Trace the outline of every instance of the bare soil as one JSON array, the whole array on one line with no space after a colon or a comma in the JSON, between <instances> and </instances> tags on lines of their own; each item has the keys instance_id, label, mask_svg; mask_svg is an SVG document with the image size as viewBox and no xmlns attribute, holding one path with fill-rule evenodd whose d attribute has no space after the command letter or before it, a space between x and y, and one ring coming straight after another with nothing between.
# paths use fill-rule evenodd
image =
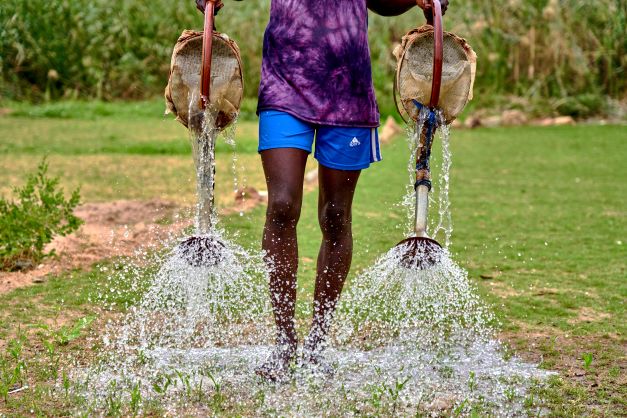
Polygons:
<instances>
[{"instance_id":1,"label":"bare soil","mask_svg":"<svg viewBox=\"0 0 627 418\"><path fill-rule=\"evenodd\" d=\"M74 213L85 222L78 231L65 237L57 237L46 248L46 252L54 251L56 255L48 258L31 270L15 272L0 272L0 295L15 289L46 281L46 276L53 276L69 270L88 268L97 262L119 256L132 256L138 251L154 249L180 234L182 230L192 224L192 208L179 207L176 203L155 199L147 201L123 200L99 203L89 203L79 206ZM236 194L232 205L220 211L222 215L248 211L265 201L265 196L252 188L246 188Z\"/></svg>"},{"instance_id":2,"label":"bare soil","mask_svg":"<svg viewBox=\"0 0 627 418\"><path fill-rule=\"evenodd\" d=\"M46 248L46 252L54 251L55 255L44 260L41 264L30 270L17 272L0 272L0 294L35 283L42 283L48 275L56 275L64 271L79 268L86 268L101 260L118 256L132 255L137 249L153 246L190 224L190 219L179 215L180 210L174 203L160 200L140 201L121 200L101 203L89 203L79 206L74 213L85 222L78 231L65 237L56 237Z\"/></svg>"},{"instance_id":3,"label":"bare soil","mask_svg":"<svg viewBox=\"0 0 627 418\"><path fill-rule=\"evenodd\" d=\"M578 311L578 315L576 319L572 319L567 322L574 325L581 322L597 322L605 320L611 318L610 314L606 312L600 312L592 308L588 307L581 307Z\"/></svg>"},{"instance_id":4,"label":"bare soil","mask_svg":"<svg viewBox=\"0 0 627 418\"><path fill-rule=\"evenodd\" d=\"M585 391L584 405L588 411L594 411L593 416L609 416L608 410L613 410L611 404L619 405L624 402L625 390L627 383L627 347L624 336L614 333L577 335L553 329L531 327L521 322L519 331L506 331L499 333L499 339L507 343L514 349L515 353L526 361L543 365L544 368L558 372L572 392L576 388ZM592 362L587 368L582 358L587 352L592 356ZM602 392L604 401L601 405L598 400Z\"/></svg>"}]
</instances>

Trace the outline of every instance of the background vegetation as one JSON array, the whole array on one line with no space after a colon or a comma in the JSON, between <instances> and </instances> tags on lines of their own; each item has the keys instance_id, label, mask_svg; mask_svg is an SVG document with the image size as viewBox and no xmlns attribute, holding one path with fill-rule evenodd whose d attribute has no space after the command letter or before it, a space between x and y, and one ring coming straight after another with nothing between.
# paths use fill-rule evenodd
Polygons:
<instances>
[{"instance_id":1,"label":"background vegetation","mask_svg":"<svg viewBox=\"0 0 627 418\"><path fill-rule=\"evenodd\" d=\"M146 98L161 93L167 78L172 47L183 28L201 28L202 20L192 0L3 0L0 5L0 98L34 100L65 98ZM615 101L625 100L627 81L625 74L627 50L627 8L622 0L507 0L495 2L488 0L455 0L445 20L446 28L467 38L478 54L479 62L476 92L477 105L504 108L548 109L553 112L583 117L596 113L611 113ZM236 39L242 50L248 97L255 98L261 58L262 35L268 18L269 0L251 0L238 3L229 0L217 20L218 29ZM391 88L394 60L391 53L393 46L407 30L424 22L419 12L413 12L397 18L370 17L370 36L376 88L383 113L393 113Z\"/></svg>"}]
</instances>

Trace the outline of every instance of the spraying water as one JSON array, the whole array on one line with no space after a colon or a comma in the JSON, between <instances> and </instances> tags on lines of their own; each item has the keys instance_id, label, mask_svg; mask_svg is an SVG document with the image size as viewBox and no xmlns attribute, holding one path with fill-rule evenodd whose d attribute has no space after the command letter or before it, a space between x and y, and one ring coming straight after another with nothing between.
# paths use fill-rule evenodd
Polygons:
<instances>
[{"instance_id":1,"label":"spraying water","mask_svg":"<svg viewBox=\"0 0 627 418\"><path fill-rule=\"evenodd\" d=\"M115 396L125 397L134 390L141 388L145 399L159 398L167 405L175 405L181 390L190 392L192 382L208 388L215 385L211 362L190 360L190 356L206 356L218 347L229 347L270 341L273 334L265 264L260 253L251 252L230 241L217 225L218 217L214 206L215 162L214 148L219 132L215 127L215 113L209 109L202 114L190 117L190 135L196 172L198 198L195 221L195 234L205 240L220 243L215 263L190 263L185 247L178 245L168 252L147 258L150 263L161 267L153 273L127 265L121 266L120 273L110 278L108 293L119 293L119 283L130 282L125 292L139 292L141 296L122 317L108 323L103 340L103 350L95 365L78 373L81 390L97 409L107 409ZM225 139L232 142L233 128L225 132Z\"/></svg>"},{"instance_id":2,"label":"spraying water","mask_svg":"<svg viewBox=\"0 0 627 418\"><path fill-rule=\"evenodd\" d=\"M190 121L189 125L190 141L192 145L192 151L196 172L197 195L196 216L195 228L197 234L205 234L209 232L212 225L217 221L214 206L215 180L215 148L216 142L219 132L215 125L217 114L215 110L210 107L200 114L195 115L194 110L197 105L198 99L193 95L190 104Z\"/></svg>"},{"instance_id":3,"label":"spraying water","mask_svg":"<svg viewBox=\"0 0 627 418\"><path fill-rule=\"evenodd\" d=\"M538 406L526 398L529 388L550 374L505 353L503 346L495 337L497 323L492 312L480 299L466 272L454 262L446 249L433 269L420 270L403 268L397 246L380 257L371 268L358 275L342 297L333 325L325 358L334 375L296 368L288 384L271 384L256 376L254 370L270 354L275 333L267 289L267 273L262 254L251 252L229 241L215 224L216 218L212 211L212 227L206 232L225 243L219 264L211 266L191 266L175 251L158 260L159 270L150 275L137 303L124 315L107 326L100 358L94 365L77 373L76 377L82 384L76 392L88 399L96 410L108 411L114 402L130 403L137 392L141 393L140 412L156 402L169 414L212 415L227 411L248 415L318 416L331 415L468 415L473 411L495 416L512 416L543 413ZM443 149L441 173L437 188L438 217L431 232L443 232L448 244L452 230L448 194L449 170L451 163L447 129L441 129ZM214 154L196 149L199 183L213 185ZM207 214L200 188L197 227L202 230L202 217ZM124 280L131 274L139 284L147 273L127 268ZM410 147L415 147L415 136L410 134Z\"/></svg>"}]
</instances>

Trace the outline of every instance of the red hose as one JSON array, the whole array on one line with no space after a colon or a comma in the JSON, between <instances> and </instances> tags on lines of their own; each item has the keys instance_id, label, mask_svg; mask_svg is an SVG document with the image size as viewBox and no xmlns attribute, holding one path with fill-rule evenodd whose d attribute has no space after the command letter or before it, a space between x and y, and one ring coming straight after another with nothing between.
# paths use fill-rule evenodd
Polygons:
<instances>
[{"instance_id":1,"label":"red hose","mask_svg":"<svg viewBox=\"0 0 627 418\"><path fill-rule=\"evenodd\" d=\"M217 0L206 0L204 13L205 17L204 22L203 43L202 56L201 91L201 105L202 109L205 109L210 100L211 71L212 49L212 43L214 23L214 11Z\"/></svg>"},{"instance_id":2,"label":"red hose","mask_svg":"<svg viewBox=\"0 0 627 418\"><path fill-rule=\"evenodd\" d=\"M439 100L442 76L443 56L443 27L441 5L439 0L432 0L432 7L434 34L434 55L433 72L432 87L429 105L431 109L437 107Z\"/></svg>"}]
</instances>

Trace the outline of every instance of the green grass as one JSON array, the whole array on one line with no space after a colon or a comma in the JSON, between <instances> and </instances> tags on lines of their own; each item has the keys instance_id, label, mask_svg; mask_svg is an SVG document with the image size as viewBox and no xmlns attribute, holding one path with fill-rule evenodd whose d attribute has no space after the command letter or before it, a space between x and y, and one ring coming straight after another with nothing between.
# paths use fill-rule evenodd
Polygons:
<instances>
[{"instance_id":1,"label":"green grass","mask_svg":"<svg viewBox=\"0 0 627 418\"><path fill-rule=\"evenodd\" d=\"M172 123L175 117L165 114L165 105L162 99L140 102L119 102L115 103L70 101L56 102L35 106L19 103L6 103L11 110L10 117L0 118L0 131L4 133L0 145L0 154L51 154L74 155L106 154L153 155L180 155L189 156L191 152L187 132L179 123ZM238 153L256 153L256 131L253 126L247 125L240 128L237 138L243 138L235 145ZM217 144L217 152L231 151L232 147L221 141Z\"/></svg>"},{"instance_id":2,"label":"green grass","mask_svg":"<svg viewBox=\"0 0 627 418\"><path fill-rule=\"evenodd\" d=\"M554 416L617 416L625 411L625 303L627 289L625 266L626 248L627 144L623 126L581 126L572 127L485 129L452 132L453 157L451 194L454 228L452 252L478 286L484 298L492 304L503 324L503 336L521 356L561 373L541 392ZM150 116L134 118L116 114L92 119L26 118L22 116L0 118L0 147L10 147L0 159L0 178L5 182L14 182L6 173L29 170L19 162L50 152L51 169L59 161L73 162L84 158L99 159L101 165L144 158L147 166L180 159L180 167L191 167L191 158L169 142L184 141L184 132ZM81 318L104 314L89 299L108 274L96 268L87 272L75 272L47 279L45 283L0 296L0 339L5 342L25 331L26 374L34 390L10 397L7 404L0 402L0 413L26 414L31 409L42 414L62 415L74 404L72 400L51 399L46 390L52 379L46 371L49 364L42 341L51 335L33 330L33 325L44 323L57 330L64 326L69 330ZM383 149L384 160L363 173L355 198L354 213L355 252L351 277L369 266L375 258L403 238L404 210L397 205L405 191L407 147L401 137ZM299 270L301 316L311 302L316 256L320 240L316 212L317 192L306 193L299 231L301 265ZM222 223L244 246L259 248L265 208L259 207L243 216L227 217ZM247 176L262 181L258 156L249 150L254 146L255 123L242 121L238 138ZM168 154L137 154L121 149L109 153L101 151L113 131L121 138L118 142L169 147ZM169 186L158 184L164 178L146 176L119 189L130 196L136 187L160 194L190 179L174 176ZM79 170L66 172L69 184L82 183L85 188L128 176L117 169L90 176ZM86 339L105 319L100 319L65 346L56 346L58 357L71 353L88 362L90 354L80 350L90 344ZM93 199L109 200L117 195L92 188ZM49 130L37 140L33 140L29 125ZM133 298L134 294L121 295L120 305Z\"/></svg>"},{"instance_id":3,"label":"green grass","mask_svg":"<svg viewBox=\"0 0 627 418\"><path fill-rule=\"evenodd\" d=\"M164 116L164 102L157 99L138 103L62 102L35 106L16 103L8 103L12 110L10 116L0 118L0 194L9 194L14 186L20 184L28 173L32 171L44 155L50 155L50 173L61 177L61 184L68 191L80 185L83 199L90 202L120 199L143 199L158 198L191 205L195 198L195 179L187 130L170 116ZM232 146L219 139L216 149L218 156L218 177L230 179L218 184L218 206L228 206L233 200ZM238 126L236 150L238 157L237 167L240 174L247 167L253 166L257 159L257 131L255 123L242 123ZM250 170L245 179L247 184L257 188L264 187L264 178L258 170Z\"/></svg>"}]
</instances>

